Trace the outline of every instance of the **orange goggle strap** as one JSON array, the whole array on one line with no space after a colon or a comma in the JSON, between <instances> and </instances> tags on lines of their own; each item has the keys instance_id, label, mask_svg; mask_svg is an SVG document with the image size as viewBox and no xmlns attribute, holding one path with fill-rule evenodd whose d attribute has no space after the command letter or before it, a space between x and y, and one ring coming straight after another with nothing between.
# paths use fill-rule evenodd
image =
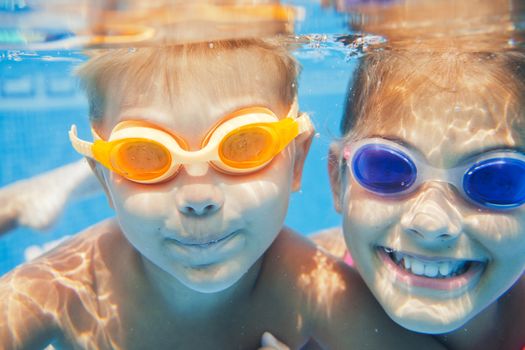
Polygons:
<instances>
[{"instance_id":1,"label":"orange goggle strap","mask_svg":"<svg viewBox=\"0 0 525 350\"><path fill-rule=\"evenodd\" d=\"M102 140L92 128L92 130L95 139L93 143L79 139L77 135L77 130L76 125L72 125L71 129L69 133L70 140L75 150L80 154L84 156L95 160L107 168L122 175L122 172L114 168L110 159L112 149L124 142L129 142L131 139L124 139L107 142Z\"/></svg>"}]
</instances>

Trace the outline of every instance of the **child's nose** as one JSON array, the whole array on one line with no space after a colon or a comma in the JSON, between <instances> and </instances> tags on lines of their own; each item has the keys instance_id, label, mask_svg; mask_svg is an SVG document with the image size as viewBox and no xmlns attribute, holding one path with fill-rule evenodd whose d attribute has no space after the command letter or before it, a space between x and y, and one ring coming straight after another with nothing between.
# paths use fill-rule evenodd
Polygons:
<instances>
[{"instance_id":1,"label":"child's nose","mask_svg":"<svg viewBox=\"0 0 525 350\"><path fill-rule=\"evenodd\" d=\"M212 184L205 184L195 183L183 186L178 189L175 195L175 200L177 208L182 214L193 216L203 216L210 215L220 210L224 203L224 194L221 188Z\"/></svg>"},{"instance_id":2,"label":"child's nose","mask_svg":"<svg viewBox=\"0 0 525 350\"><path fill-rule=\"evenodd\" d=\"M429 243L447 241L455 238L463 231L463 223L462 216L454 202L454 194L448 184L438 183L427 183L420 188L408 207L408 211L404 213L401 219L401 225L405 233L412 235Z\"/></svg>"}]
</instances>

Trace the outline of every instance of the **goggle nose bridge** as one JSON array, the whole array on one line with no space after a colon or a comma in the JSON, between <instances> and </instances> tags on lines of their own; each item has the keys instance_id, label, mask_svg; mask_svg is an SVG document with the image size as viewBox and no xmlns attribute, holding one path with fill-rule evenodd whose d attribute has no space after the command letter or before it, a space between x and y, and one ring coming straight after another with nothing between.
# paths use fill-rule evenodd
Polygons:
<instances>
[{"instance_id":1,"label":"goggle nose bridge","mask_svg":"<svg viewBox=\"0 0 525 350\"><path fill-rule=\"evenodd\" d=\"M463 177L466 171L465 166L461 166L453 168L442 168L434 167L416 158L412 158L417 170L417 178L412 186L416 188L424 183L431 182L437 182L450 184L460 191L463 191L462 186Z\"/></svg>"},{"instance_id":2,"label":"goggle nose bridge","mask_svg":"<svg viewBox=\"0 0 525 350\"><path fill-rule=\"evenodd\" d=\"M216 150L212 146L208 144L203 148L199 150L194 151L180 150L176 156L174 152L168 148L169 151L172 157L172 163L180 165L190 165L202 163L206 163L212 161L216 161L220 160L217 153L213 152Z\"/></svg>"}]
</instances>

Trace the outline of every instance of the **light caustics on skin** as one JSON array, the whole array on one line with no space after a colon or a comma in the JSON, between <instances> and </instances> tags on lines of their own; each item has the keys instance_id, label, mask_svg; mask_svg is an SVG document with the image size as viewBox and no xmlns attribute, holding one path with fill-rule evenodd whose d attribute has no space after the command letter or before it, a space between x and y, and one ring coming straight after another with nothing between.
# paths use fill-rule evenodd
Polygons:
<instances>
[{"instance_id":1,"label":"light caustics on skin","mask_svg":"<svg viewBox=\"0 0 525 350\"><path fill-rule=\"evenodd\" d=\"M12 330L7 334L3 334L2 344L9 348L18 348L22 339L30 339L29 329L12 327L11 325L25 324L30 325L40 324L44 328L55 328L51 325L56 325L65 332L57 341L63 341L67 344L71 341L78 346L85 349L103 348L122 349L121 337L122 333L119 311L113 299L114 295L106 286L113 278L106 267L103 258L88 248L89 243L75 239L72 245L70 240L67 254L54 253L33 262L31 268L16 270L6 277L0 291L0 297L6 307L2 312L3 316L0 321L0 330ZM93 281L93 265L96 265L96 287ZM93 293L100 293L96 298ZM5 342L8 338L10 343Z\"/></svg>"},{"instance_id":2,"label":"light caustics on skin","mask_svg":"<svg viewBox=\"0 0 525 350\"><path fill-rule=\"evenodd\" d=\"M293 166L302 164L301 143L308 139L297 139L266 166L253 173L235 176L216 171L205 163L198 175L185 166L170 180L148 186L129 181L96 163L94 167L116 213L120 228L115 225L95 238L82 233L70 243L14 273L10 278L25 293L16 293L7 283L0 291L6 297L29 299L37 312L40 305L45 305L45 319L56 324L50 331L63 330L65 340L86 349L127 348L153 342L181 344L191 334L169 326L178 319L173 312L175 308L191 308L198 320L211 314L211 305L230 296L252 292L251 283L261 264L261 257L282 229L292 185L298 176ZM208 132L231 113L249 106L265 106L280 117L285 117L297 91L289 86L297 74L295 62L283 47L251 39L236 43L204 43L164 48L139 48L131 54L125 49L94 55L80 71L90 98L91 116L102 118L92 124L103 139L108 139L111 130L121 121L138 119L153 123L184 139L191 151L199 150ZM151 113L141 116L127 115L125 111L138 108ZM47 277L39 283L27 274L36 269L34 275ZM40 298L40 292L58 291L53 295ZM237 300L228 298L225 309ZM205 344L214 339L202 339ZM164 299L165 290L171 293ZM203 185L198 190L193 184ZM211 205L214 210L203 210Z\"/></svg>"},{"instance_id":3,"label":"light caustics on skin","mask_svg":"<svg viewBox=\"0 0 525 350\"><path fill-rule=\"evenodd\" d=\"M431 318L439 320L442 325L446 325L463 316L464 312L472 308L472 300L468 295L454 301L455 307L450 308L443 304L435 301L432 297L414 297L419 293L407 286L405 295L401 294L398 290L395 290L393 278L386 269L378 272L378 278L376 278L376 285L373 287L378 290L382 290L382 298L388 299L393 307L390 311L392 315L398 318L406 320L412 327L416 327L418 320ZM447 297L445 291L443 298ZM379 277L382 273L384 276Z\"/></svg>"},{"instance_id":4,"label":"light caustics on skin","mask_svg":"<svg viewBox=\"0 0 525 350\"><path fill-rule=\"evenodd\" d=\"M381 298L388 300L390 307L389 313L398 319L402 319L411 327L417 327L418 320L435 319L437 324L433 326L445 327L460 318L473 307L472 295L465 293L473 283L462 276L469 268L466 262L460 263L459 260L443 258L435 261L428 257L426 258L411 256L389 248L378 248L378 250L387 250L377 253L382 254L381 265L377 270L373 280L374 290L381 291ZM446 304L447 299L453 300L453 308ZM392 246L398 247L400 245L392 244Z\"/></svg>"},{"instance_id":5,"label":"light caustics on skin","mask_svg":"<svg viewBox=\"0 0 525 350\"><path fill-rule=\"evenodd\" d=\"M448 183L434 180L422 184L410 194L388 198L369 192L359 185L353 177L346 173L342 175L344 229L347 243L357 267L370 288L392 318L409 329L432 333L448 332L457 328L481 312L498 298L521 276L525 267L524 248L525 207L508 210L493 210L479 206L463 195L461 190ZM366 101L353 110L358 119L349 137L353 140L375 137L390 139L422 157L429 166L441 169L450 169L471 162L493 150L521 150L525 141L521 126L525 123L518 104L523 83L512 78L512 54L465 53L452 49L438 52L373 52L374 58L368 57L366 83L370 88L366 97L356 98L357 102Z\"/></svg>"},{"instance_id":6,"label":"light caustics on skin","mask_svg":"<svg viewBox=\"0 0 525 350\"><path fill-rule=\"evenodd\" d=\"M143 256L191 289L206 293L217 292L233 286L261 256L278 234L285 216L293 173L294 148L292 143L266 166L252 173L232 175L219 172L207 163L183 165L177 174L168 181L147 187L127 181L120 181L119 176L102 169L108 189L125 235L129 241ZM199 150L208 133L232 113L248 106L265 106L279 116L286 116L296 91L288 87L295 74L293 62L282 59L268 50L252 45L250 41L237 50L217 43L211 45L198 44L180 48L169 48L164 52L142 49L134 53L133 59L148 71L138 77L132 72L122 78L115 79L126 93L116 95L106 107L106 115L117 116L99 131L102 138L109 137L108 133L118 122L135 119L134 113L140 112L140 118L159 126L184 139L190 151ZM213 208L213 210L196 210L199 206ZM263 61L265 69L261 74L260 65ZM261 78L253 85L253 76ZM115 59L129 59L126 54Z\"/></svg>"},{"instance_id":7,"label":"light caustics on skin","mask_svg":"<svg viewBox=\"0 0 525 350\"><path fill-rule=\"evenodd\" d=\"M334 263L329 261L328 257L319 251L317 251L314 257L315 268L310 271L301 273L298 278L299 286L306 291L309 305L319 309L316 311L323 312L329 318L332 312L333 304L333 300L335 296L345 291L346 287L341 276L335 271Z\"/></svg>"}]
</instances>

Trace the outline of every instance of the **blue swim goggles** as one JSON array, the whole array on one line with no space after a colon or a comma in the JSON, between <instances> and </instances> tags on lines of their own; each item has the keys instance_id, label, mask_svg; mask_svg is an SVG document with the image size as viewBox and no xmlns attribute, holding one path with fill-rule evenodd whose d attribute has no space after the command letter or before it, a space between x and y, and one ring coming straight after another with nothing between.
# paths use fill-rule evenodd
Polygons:
<instances>
[{"instance_id":1,"label":"blue swim goggles","mask_svg":"<svg viewBox=\"0 0 525 350\"><path fill-rule=\"evenodd\" d=\"M480 206L492 209L502 210L515 208L525 204L525 154L516 151L508 150L489 152L484 154L465 165L447 169L431 167L421 155L417 154L395 142L379 138L369 138L345 145L343 155L354 179L364 188L369 191L382 196L398 196L410 193L418 188L422 183L430 181L437 181L449 183L456 187L465 198Z\"/></svg>"}]
</instances>

